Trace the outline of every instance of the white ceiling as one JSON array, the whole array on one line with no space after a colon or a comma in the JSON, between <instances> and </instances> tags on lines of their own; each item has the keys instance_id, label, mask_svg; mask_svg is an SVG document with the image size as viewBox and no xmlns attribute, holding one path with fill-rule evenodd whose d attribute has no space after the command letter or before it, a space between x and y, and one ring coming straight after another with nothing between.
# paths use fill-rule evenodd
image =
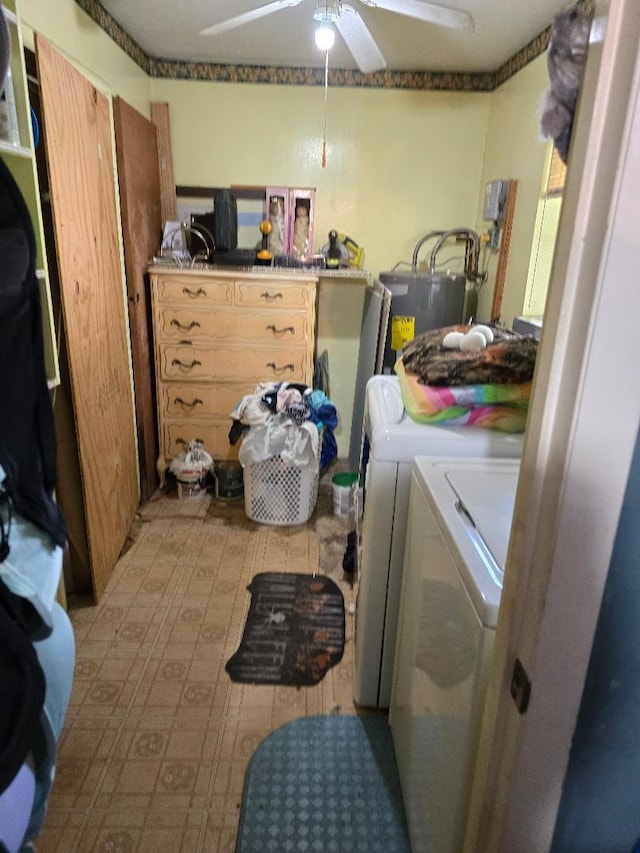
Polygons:
<instances>
[{"instance_id":1,"label":"white ceiling","mask_svg":"<svg viewBox=\"0 0 640 853\"><path fill-rule=\"evenodd\" d=\"M200 30L266 4L269 0L101 0L103 7L151 58L196 62L322 68L325 56L314 45L314 0L305 0L295 7L282 9L261 19L213 37L199 35ZM473 31L460 31L421 22L399 14L368 6L358 0L349 0L362 17L386 59L388 69L439 72L493 72L548 27L554 15L573 4L565 0L439 0L440 5L469 11L475 22ZM356 63L338 35L329 56L330 69L357 69Z\"/></svg>"}]
</instances>

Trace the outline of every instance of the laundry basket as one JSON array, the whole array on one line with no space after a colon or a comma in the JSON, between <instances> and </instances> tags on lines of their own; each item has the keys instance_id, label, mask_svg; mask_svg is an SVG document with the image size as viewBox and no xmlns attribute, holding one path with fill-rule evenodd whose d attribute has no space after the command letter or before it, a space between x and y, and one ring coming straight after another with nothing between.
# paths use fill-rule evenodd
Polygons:
<instances>
[{"instance_id":1,"label":"laundry basket","mask_svg":"<svg viewBox=\"0 0 640 853\"><path fill-rule=\"evenodd\" d=\"M318 467L300 467L283 460L279 455L262 461L247 465L244 469L244 485L245 513L251 520L261 523L279 526L303 524L310 518L316 505L318 494L319 472Z\"/></svg>"}]
</instances>

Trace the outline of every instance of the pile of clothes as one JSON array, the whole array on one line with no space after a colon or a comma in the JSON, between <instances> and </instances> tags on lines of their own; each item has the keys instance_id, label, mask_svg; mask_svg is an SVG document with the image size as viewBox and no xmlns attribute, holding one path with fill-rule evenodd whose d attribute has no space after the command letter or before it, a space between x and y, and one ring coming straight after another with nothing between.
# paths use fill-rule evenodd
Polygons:
<instances>
[{"instance_id":1,"label":"pile of clothes","mask_svg":"<svg viewBox=\"0 0 640 853\"><path fill-rule=\"evenodd\" d=\"M478 426L510 433L519 433L525 429L538 345L534 338L499 328L478 327L490 332L490 340L477 349L464 350L446 345L452 336L469 336L469 326L457 325L424 332L406 344L394 368L399 378L405 409L411 418L420 423L459 426Z\"/></svg>"},{"instance_id":2,"label":"pile of clothes","mask_svg":"<svg viewBox=\"0 0 640 853\"><path fill-rule=\"evenodd\" d=\"M334 405L324 392L299 383L280 382L258 384L252 394L244 396L231 414L232 424L229 435L230 444L235 445L242 436L238 458L243 467L274 457L279 457L290 464L305 468L314 467L322 469L337 456L337 444L333 433L339 421Z\"/></svg>"}]
</instances>

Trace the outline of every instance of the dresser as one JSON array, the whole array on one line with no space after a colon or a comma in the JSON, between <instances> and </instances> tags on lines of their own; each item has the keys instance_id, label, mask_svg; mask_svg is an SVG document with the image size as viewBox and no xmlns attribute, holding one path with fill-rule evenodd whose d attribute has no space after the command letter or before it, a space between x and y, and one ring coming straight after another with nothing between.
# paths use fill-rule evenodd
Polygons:
<instances>
[{"instance_id":1,"label":"dresser","mask_svg":"<svg viewBox=\"0 0 640 853\"><path fill-rule=\"evenodd\" d=\"M153 323L159 442L158 469L161 481L171 459L185 449L190 440L199 439L215 460L236 459L239 445L229 445L230 414L244 395L253 394L256 384L263 382L293 381L313 385L315 334L316 276L297 272L165 268L160 265L149 267Z\"/></svg>"}]
</instances>

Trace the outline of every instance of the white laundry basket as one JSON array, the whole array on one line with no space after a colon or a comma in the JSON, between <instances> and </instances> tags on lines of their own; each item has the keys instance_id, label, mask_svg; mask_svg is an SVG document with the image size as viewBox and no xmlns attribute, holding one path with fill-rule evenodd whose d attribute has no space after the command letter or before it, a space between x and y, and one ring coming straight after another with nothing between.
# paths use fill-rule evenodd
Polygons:
<instances>
[{"instance_id":1,"label":"white laundry basket","mask_svg":"<svg viewBox=\"0 0 640 853\"><path fill-rule=\"evenodd\" d=\"M251 520L261 523L279 526L303 524L309 519L315 508L318 495L319 471L317 467L313 468L296 466L284 460L279 455L245 466L244 471L244 487L245 513Z\"/></svg>"}]
</instances>

